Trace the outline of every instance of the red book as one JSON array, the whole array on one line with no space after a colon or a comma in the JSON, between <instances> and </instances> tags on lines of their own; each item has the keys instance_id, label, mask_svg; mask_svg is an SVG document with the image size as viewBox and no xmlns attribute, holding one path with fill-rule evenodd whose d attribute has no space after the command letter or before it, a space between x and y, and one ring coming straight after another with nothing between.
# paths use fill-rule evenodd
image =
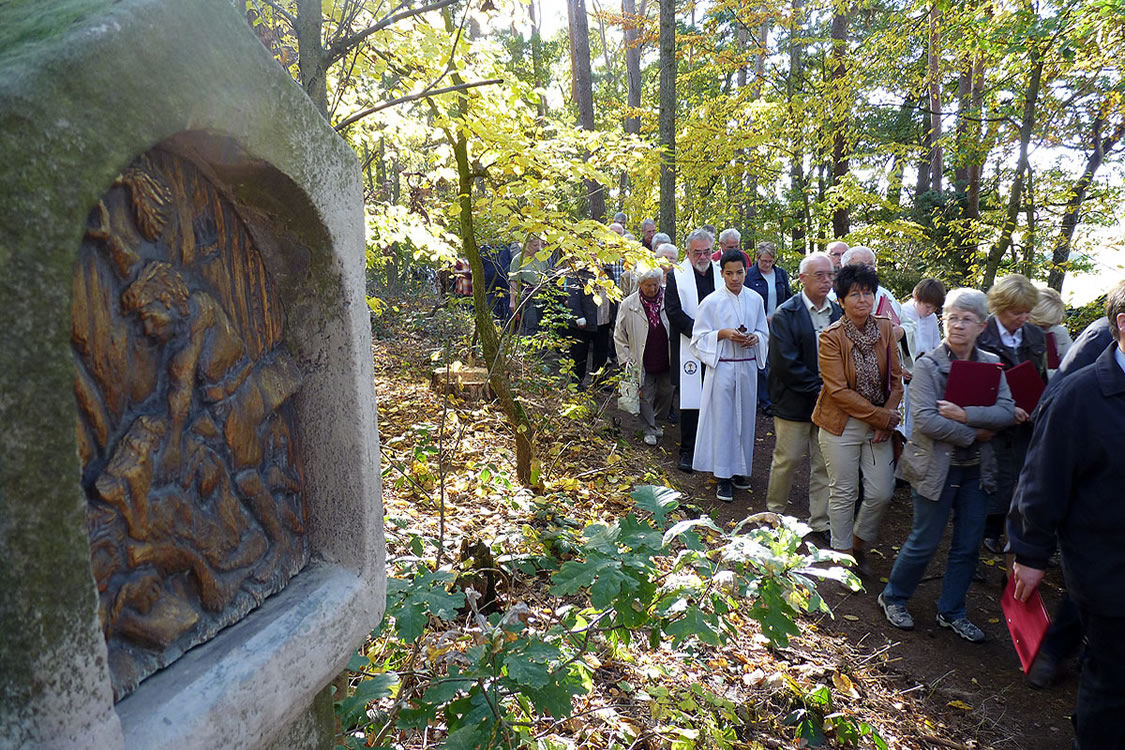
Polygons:
<instances>
[{"instance_id":1,"label":"red book","mask_svg":"<svg viewBox=\"0 0 1125 750\"><path fill-rule=\"evenodd\" d=\"M1038 652L1050 623L1050 619L1037 587L1025 603L1017 601L1014 596L1015 578L1009 573L1007 584L1001 598L1001 605L1013 644L1019 656L1025 675L1030 668Z\"/></svg>"},{"instance_id":2,"label":"red book","mask_svg":"<svg viewBox=\"0 0 1125 750\"><path fill-rule=\"evenodd\" d=\"M1029 414L1034 411L1045 388L1045 385L1038 371L1032 362L1027 361L1013 367L1004 373L1015 404Z\"/></svg>"},{"instance_id":3,"label":"red book","mask_svg":"<svg viewBox=\"0 0 1125 750\"><path fill-rule=\"evenodd\" d=\"M950 374L945 388L944 399L962 407L977 406L993 406L996 402L999 385L1003 370L1001 364L966 360L952 360Z\"/></svg>"},{"instance_id":4,"label":"red book","mask_svg":"<svg viewBox=\"0 0 1125 750\"><path fill-rule=\"evenodd\" d=\"M1047 368L1053 370L1057 370L1061 364L1061 360L1058 349L1057 338L1053 332L1045 332L1047 356Z\"/></svg>"},{"instance_id":5,"label":"red book","mask_svg":"<svg viewBox=\"0 0 1125 750\"><path fill-rule=\"evenodd\" d=\"M896 314L888 296L885 295L881 297L880 302L876 311L876 315L890 318L895 325L902 325L898 315Z\"/></svg>"}]
</instances>

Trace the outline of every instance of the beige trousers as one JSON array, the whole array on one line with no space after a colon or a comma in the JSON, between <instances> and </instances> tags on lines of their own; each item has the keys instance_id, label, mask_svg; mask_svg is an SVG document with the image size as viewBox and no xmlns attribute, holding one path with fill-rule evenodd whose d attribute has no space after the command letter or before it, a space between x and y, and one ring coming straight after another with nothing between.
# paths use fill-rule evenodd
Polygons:
<instances>
[{"instance_id":1,"label":"beige trousers","mask_svg":"<svg viewBox=\"0 0 1125 750\"><path fill-rule=\"evenodd\" d=\"M875 430L860 420L850 417L841 436L833 435L825 430L819 430L819 440L829 479L829 514L832 547L836 549L852 549L852 534L868 543L875 542L879 526L894 490L893 449L890 439L879 444L872 442ZM858 514L855 513L855 504L858 497L859 475L862 469L864 498Z\"/></svg>"},{"instance_id":2,"label":"beige trousers","mask_svg":"<svg viewBox=\"0 0 1125 750\"><path fill-rule=\"evenodd\" d=\"M809 487L809 524L814 531L824 532L829 530L828 506L829 502L829 483L827 471L818 439L819 428L814 423L793 421L774 417L775 446L770 470L767 493L767 507L771 512L783 513L787 506L792 485L793 473L803 457L807 452L810 462Z\"/></svg>"}]
</instances>

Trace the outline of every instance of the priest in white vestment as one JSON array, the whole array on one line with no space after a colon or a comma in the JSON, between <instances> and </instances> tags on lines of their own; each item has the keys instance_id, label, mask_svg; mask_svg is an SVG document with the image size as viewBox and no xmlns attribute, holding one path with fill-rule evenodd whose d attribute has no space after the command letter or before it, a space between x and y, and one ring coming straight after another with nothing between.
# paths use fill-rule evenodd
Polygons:
<instances>
[{"instance_id":1,"label":"priest in white vestment","mask_svg":"<svg viewBox=\"0 0 1125 750\"><path fill-rule=\"evenodd\" d=\"M690 350L709 368L703 387L698 428L692 464L695 470L711 472L718 481L717 497L729 503L733 498L732 487L748 488L752 469L755 438L758 370L765 368L767 362L768 328L762 297L743 286L746 271L745 258L740 251L726 251L720 260L724 284L700 303L696 316Z\"/></svg>"}]
</instances>

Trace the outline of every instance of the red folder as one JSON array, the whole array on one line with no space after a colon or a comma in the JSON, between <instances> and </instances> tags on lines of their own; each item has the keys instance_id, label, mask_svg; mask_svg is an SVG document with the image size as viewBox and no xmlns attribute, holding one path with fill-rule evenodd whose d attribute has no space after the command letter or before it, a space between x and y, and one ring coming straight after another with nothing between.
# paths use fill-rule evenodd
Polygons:
<instances>
[{"instance_id":1,"label":"red folder","mask_svg":"<svg viewBox=\"0 0 1125 750\"><path fill-rule=\"evenodd\" d=\"M1013 644L1019 656L1025 675L1030 668L1038 652L1050 623L1050 619L1037 587L1025 602L1018 602L1014 597L1015 577L1009 573L1007 584L1001 598L1001 605Z\"/></svg>"},{"instance_id":2,"label":"red folder","mask_svg":"<svg viewBox=\"0 0 1125 750\"><path fill-rule=\"evenodd\" d=\"M1047 359L1047 368L1053 370L1057 370L1061 363L1058 349L1057 338L1053 332L1046 332L1045 337L1046 341Z\"/></svg>"},{"instance_id":3,"label":"red folder","mask_svg":"<svg viewBox=\"0 0 1125 750\"><path fill-rule=\"evenodd\" d=\"M1027 361L1013 367L1004 373L1015 404L1029 414L1034 411L1045 388L1045 385L1038 371L1032 362Z\"/></svg>"},{"instance_id":4,"label":"red folder","mask_svg":"<svg viewBox=\"0 0 1125 750\"><path fill-rule=\"evenodd\" d=\"M999 385L1003 370L1001 364L966 360L953 360L943 399L962 407L975 406L993 406L996 402Z\"/></svg>"},{"instance_id":5,"label":"red folder","mask_svg":"<svg viewBox=\"0 0 1125 750\"><path fill-rule=\"evenodd\" d=\"M888 296L885 295L881 297L880 302L876 311L876 315L887 317L889 317L895 325L902 325L898 315L896 314Z\"/></svg>"}]
</instances>

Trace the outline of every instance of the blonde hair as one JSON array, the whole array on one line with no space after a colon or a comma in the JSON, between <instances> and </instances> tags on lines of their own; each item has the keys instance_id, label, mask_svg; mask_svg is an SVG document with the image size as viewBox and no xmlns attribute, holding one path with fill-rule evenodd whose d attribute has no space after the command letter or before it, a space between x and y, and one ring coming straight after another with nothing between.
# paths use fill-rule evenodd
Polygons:
<instances>
[{"instance_id":1,"label":"blonde hair","mask_svg":"<svg viewBox=\"0 0 1125 750\"><path fill-rule=\"evenodd\" d=\"M1005 276L995 282L987 294L990 312L994 313L1012 310L1022 310L1031 311L1036 305L1039 298L1039 290L1031 283L1029 279L1021 274L1014 273Z\"/></svg>"},{"instance_id":2,"label":"blonde hair","mask_svg":"<svg viewBox=\"0 0 1125 750\"><path fill-rule=\"evenodd\" d=\"M1056 290L1048 288L1039 290L1039 298L1037 303L1031 311L1029 318L1030 322L1042 328L1050 328L1060 324L1065 316L1065 306L1060 295Z\"/></svg>"}]
</instances>

